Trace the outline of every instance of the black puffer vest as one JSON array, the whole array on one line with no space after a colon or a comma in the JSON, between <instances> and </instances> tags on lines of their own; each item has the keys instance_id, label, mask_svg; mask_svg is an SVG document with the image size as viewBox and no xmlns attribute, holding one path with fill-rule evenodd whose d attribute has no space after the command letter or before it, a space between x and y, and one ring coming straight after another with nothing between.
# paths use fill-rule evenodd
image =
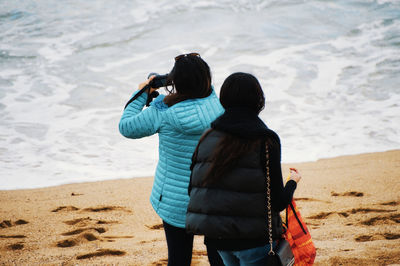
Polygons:
<instances>
[{"instance_id":1,"label":"black puffer vest","mask_svg":"<svg viewBox=\"0 0 400 266\"><path fill-rule=\"evenodd\" d=\"M209 132L199 145L192 164L192 171L189 203L186 221L186 230L195 234L205 235L207 238L218 239L264 239L268 243L267 207L265 161L265 142L263 137L259 148L240 158L235 168L216 182L206 186L202 185L202 181L212 162L211 158L214 149L225 133L214 129ZM273 238L278 239L282 234L282 225L279 212L273 210L272 228ZM282 179L282 176L272 176L276 173L281 173L280 166L280 154L270 151L271 162L278 161L279 171L271 171L271 179L276 178ZM265 127L263 134L264 138L272 138L276 137L279 144L279 138L275 133Z\"/></svg>"}]
</instances>

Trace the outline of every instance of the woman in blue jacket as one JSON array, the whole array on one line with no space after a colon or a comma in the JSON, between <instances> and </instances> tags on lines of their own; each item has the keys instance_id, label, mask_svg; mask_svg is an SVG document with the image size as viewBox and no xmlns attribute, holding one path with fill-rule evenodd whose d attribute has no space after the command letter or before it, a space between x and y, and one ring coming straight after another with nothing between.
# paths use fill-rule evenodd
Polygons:
<instances>
[{"instance_id":1,"label":"woman in blue jacket","mask_svg":"<svg viewBox=\"0 0 400 266\"><path fill-rule=\"evenodd\" d=\"M210 127L210 123L223 113L223 109L211 85L211 76L209 66L198 54L193 53L176 56L174 66L168 76L174 86L169 96L159 95L148 108L143 109L146 103L148 94L144 93L126 107L120 121L119 126L120 133L125 137L134 139L148 136L158 133L159 139L159 160L156 170L150 201L154 209L163 221L164 229L166 235L168 250L168 265L190 265L192 255L193 235L186 233L185 228L186 213L189 200L187 192L191 173L190 168L192 155L203 132ZM139 90L148 84L150 79L139 85ZM150 93L155 90L151 88Z\"/></svg>"}]
</instances>

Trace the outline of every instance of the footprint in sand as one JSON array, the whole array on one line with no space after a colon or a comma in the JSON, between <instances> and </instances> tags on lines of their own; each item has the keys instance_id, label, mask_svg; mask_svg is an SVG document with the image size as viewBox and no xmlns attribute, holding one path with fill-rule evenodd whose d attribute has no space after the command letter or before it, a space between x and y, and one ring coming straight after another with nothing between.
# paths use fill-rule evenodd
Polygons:
<instances>
[{"instance_id":1,"label":"footprint in sand","mask_svg":"<svg viewBox=\"0 0 400 266\"><path fill-rule=\"evenodd\" d=\"M107 249L100 249L94 252L81 255L77 256L77 258L78 260L92 258L92 257L107 256L122 256L126 254L126 251Z\"/></svg>"},{"instance_id":2,"label":"footprint in sand","mask_svg":"<svg viewBox=\"0 0 400 266\"><path fill-rule=\"evenodd\" d=\"M160 266L167 265L168 263L168 259L164 258L165 259L161 259L156 262L154 262L150 265L156 266Z\"/></svg>"},{"instance_id":3,"label":"footprint in sand","mask_svg":"<svg viewBox=\"0 0 400 266\"><path fill-rule=\"evenodd\" d=\"M10 220L3 220L0 224L0 228L6 228L18 225L28 224L28 222L22 219L20 219L18 220L14 222L13 222Z\"/></svg>"},{"instance_id":4,"label":"footprint in sand","mask_svg":"<svg viewBox=\"0 0 400 266\"><path fill-rule=\"evenodd\" d=\"M144 240L139 242L139 244L147 244L159 241L165 241L161 239L153 239L151 240Z\"/></svg>"},{"instance_id":5,"label":"footprint in sand","mask_svg":"<svg viewBox=\"0 0 400 266\"><path fill-rule=\"evenodd\" d=\"M52 212L59 212L63 211L61 212L71 211L75 211L79 210L79 208L72 206L61 206L51 211Z\"/></svg>"},{"instance_id":6,"label":"footprint in sand","mask_svg":"<svg viewBox=\"0 0 400 266\"><path fill-rule=\"evenodd\" d=\"M90 217L87 217L83 218L79 218L71 220L65 221L63 222L68 225L73 225L77 227L85 227L89 224L94 224L92 223L99 224L116 224L120 222L116 221L112 221L98 220L91 219Z\"/></svg>"},{"instance_id":7,"label":"footprint in sand","mask_svg":"<svg viewBox=\"0 0 400 266\"><path fill-rule=\"evenodd\" d=\"M133 238L133 236L107 236L101 237L99 236L109 230L105 228L97 226L95 225L103 224L101 225L109 224L113 224L120 223L117 221L111 221L99 220L93 219L89 217L84 217L71 220L64 221L65 224L75 227L75 229L61 234L63 236L74 236L74 237L62 240L57 242L55 246L62 248L71 247L89 242L95 241L97 240L102 241L113 242L117 239L129 238ZM105 211L109 211L109 206L107 207L100 207L95 209L95 213L100 208L102 209L106 208Z\"/></svg>"},{"instance_id":8,"label":"footprint in sand","mask_svg":"<svg viewBox=\"0 0 400 266\"><path fill-rule=\"evenodd\" d=\"M396 210L377 209L369 208L356 208L347 211L337 212L321 212L318 214L312 216L306 217L309 219L323 219L333 214L337 214L343 217L347 217L351 214L358 214L375 212L379 213L390 212L395 212Z\"/></svg>"},{"instance_id":9,"label":"footprint in sand","mask_svg":"<svg viewBox=\"0 0 400 266\"><path fill-rule=\"evenodd\" d=\"M360 222L360 224L369 226L373 226L381 224L396 224L400 223L400 214L390 214L392 215L383 216L379 216L373 217L364 221Z\"/></svg>"},{"instance_id":10,"label":"footprint in sand","mask_svg":"<svg viewBox=\"0 0 400 266\"><path fill-rule=\"evenodd\" d=\"M93 234L95 233L98 234L102 234L106 232L106 229L102 227L90 227L88 228L81 228L66 232L61 234L63 236L75 236L75 237L63 240L57 242L57 246L62 248L75 246L82 243L94 241L101 239L97 236Z\"/></svg>"},{"instance_id":11,"label":"footprint in sand","mask_svg":"<svg viewBox=\"0 0 400 266\"><path fill-rule=\"evenodd\" d=\"M331 196L335 196L333 197L340 196L346 196L359 197L363 197L364 195L364 193L363 192L359 192L353 191L341 193L337 193L333 191L331 192Z\"/></svg>"},{"instance_id":12,"label":"footprint in sand","mask_svg":"<svg viewBox=\"0 0 400 266\"><path fill-rule=\"evenodd\" d=\"M104 212L115 211L119 211L132 212L124 207L118 206L97 206L99 207L95 207L85 208L80 211L83 212ZM74 206L60 206L50 212L59 212L76 211L80 210L80 209Z\"/></svg>"},{"instance_id":13,"label":"footprint in sand","mask_svg":"<svg viewBox=\"0 0 400 266\"><path fill-rule=\"evenodd\" d=\"M97 207L92 207L83 209L82 211L91 212L104 212L115 211L119 211L132 212L124 207L118 206L99 206Z\"/></svg>"},{"instance_id":14,"label":"footprint in sand","mask_svg":"<svg viewBox=\"0 0 400 266\"><path fill-rule=\"evenodd\" d=\"M306 217L309 219L323 219L335 213L333 212L319 212L321 213L312 216Z\"/></svg>"},{"instance_id":15,"label":"footprint in sand","mask_svg":"<svg viewBox=\"0 0 400 266\"><path fill-rule=\"evenodd\" d=\"M380 203L380 205L387 206L396 206L400 204L400 202L398 201L390 201L388 202Z\"/></svg>"},{"instance_id":16,"label":"footprint in sand","mask_svg":"<svg viewBox=\"0 0 400 266\"><path fill-rule=\"evenodd\" d=\"M206 251L202 251L194 250L193 253L194 256L207 256L207 252Z\"/></svg>"},{"instance_id":17,"label":"footprint in sand","mask_svg":"<svg viewBox=\"0 0 400 266\"><path fill-rule=\"evenodd\" d=\"M154 225L144 225L151 230L158 230L163 229L163 224L158 224Z\"/></svg>"},{"instance_id":18,"label":"footprint in sand","mask_svg":"<svg viewBox=\"0 0 400 266\"><path fill-rule=\"evenodd\" d=\"M62 248L67 248L95 241L102 241L113 242L117 239L129 238L133 238L133 236L99 236L109 230L108 229L97 225L110 225L119 223L119 221L110 221L93 219L89 217L82 217L62 222L73 227L73 230L60 234L63 236L74 236L69 238L61 240L56 243L56 246ZM54 212L79 211L80 213L85 212L89 212L98 213L114 211L122 211L130 213L132 211L120 206L99 206L80 209L73 206L61 206L51 211ZM102 256L122 256L127 253L124 251L108 249L101 249L94 252L77 256L78 260Z\"/></svg>"},{"instance_id":19,"label":"footprint in sand","mask_svg":"<svg viewBox=\"0 0 400 266\"><path fill-rule=\"evenodd\" d=\"M19 243L12 244L7 246L7 249L12 250L20 250L24 248L23 242Z\"/></svg>"},{"instance_id":20,"label":"footprint in sand","mask_svg":"<svg viewBox=\"0 0 400 266\"><path fill-rule=\"evenodd\" d=\"M317 199L305 197L301 197L299 198L294 198L295 201L300 201L315 202L319 202L330 203L332 202L328 201Z\"/></svg>"},{"instance_id":21,"label":"footprint in sand","mask_svg":"<svg viewBox=\"0 0 400 266\"><path fill-rule=\"evenodd\" d=\"M400 238L400 234L386 233L382 234L366 235L362 235L355 238L355 241L358 242L364 242L378 240L386 239L387 240L395 240Z\"/></svg>"},{"instance_id":22,"label":"footprint in sand","mask_svg":"<svg viewBox=\"0 0 400 266\"><path fill-rule=\"evenodd\" d=\"M82 243L94 241L100 239L91 233L84 233L74 238L64 240L57 242L57 246L62 248L75 246Z\"/></svg>"},{"instance_id":23,"label":"footprint in sand","mask_svg":"<svg viewBox=\"0 0 400 266\"><path fill-rule=\"evenodd\" d=\"M26 238L26 236L24 235L0 235L0 238L16 238L14 239Z\"/></svg>"},{"instance_id":24,"label":"footprint in sand","mask_svg":"<svg viewBox=\"0 0 400 266\"><path fill-rule=\"evenodd\" d=\"M66 236L67 236L79 234L83 232L93 230L99 233L100 234L104 233L105 231L106 233L106 229L102 227L95 228L93 227L91 228L82 228L71 231L61 234L61 235Z\"/></svg>"},{"instance_id":25,"label":"footprint in sand","mask_svg":"<svg viewBox=\"0 0 400 266\"><path fill-rule=\"evenodd\" d=\"M3 220L0 224L0 228L7 228L19 225L29 224L27 223L30 223L25 220L21 219L18 220L13 222L10 220ZM17 243L11 244L5 247L8 249L11 250L20 250L24 248L24 242L19 242ZM27 237L24 235L0 235L0 239L22 239Z\"/></svg>"}]
</instances>

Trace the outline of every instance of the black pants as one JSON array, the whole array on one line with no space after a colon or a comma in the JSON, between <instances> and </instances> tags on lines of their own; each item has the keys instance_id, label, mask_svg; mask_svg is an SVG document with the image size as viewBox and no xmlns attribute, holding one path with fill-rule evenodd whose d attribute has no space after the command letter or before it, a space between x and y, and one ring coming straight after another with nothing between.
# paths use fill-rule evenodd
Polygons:
<instances>
[{"instance_id":1,"label":"black pants","mask_svg":"<svg viewBox=\"0 0 400 266\"><path fill-rule=\"evenodd\" d=\"M168 266L190 266L192 257L193 241L193 235L186 232L185 228L179 228L171 225L163 221L164 229L166 237L168 249ZM220 266L224 265L218 253L215 249L209 248L207 247L208 258L211 266Z\"/></svg>"}]
</instances>

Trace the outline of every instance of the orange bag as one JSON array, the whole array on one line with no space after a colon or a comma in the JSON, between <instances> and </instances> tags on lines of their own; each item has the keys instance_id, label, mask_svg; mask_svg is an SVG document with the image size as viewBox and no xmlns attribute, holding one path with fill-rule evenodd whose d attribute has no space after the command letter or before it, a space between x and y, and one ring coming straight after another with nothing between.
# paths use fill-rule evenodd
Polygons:
<instances>
[{"instance_id":1,"label":"orange bag","mask_svg":"<svg viewBox=\"0 0 400 266\"><path fill-rule=\"evenodd\" d=\"M296 204L293 199L286 210L286 226L285 238L289 243L295 258L295 266L304 266L313 265L316 255L316 250L310 234L297 208Z\"/></svg>"}]
</instances>

